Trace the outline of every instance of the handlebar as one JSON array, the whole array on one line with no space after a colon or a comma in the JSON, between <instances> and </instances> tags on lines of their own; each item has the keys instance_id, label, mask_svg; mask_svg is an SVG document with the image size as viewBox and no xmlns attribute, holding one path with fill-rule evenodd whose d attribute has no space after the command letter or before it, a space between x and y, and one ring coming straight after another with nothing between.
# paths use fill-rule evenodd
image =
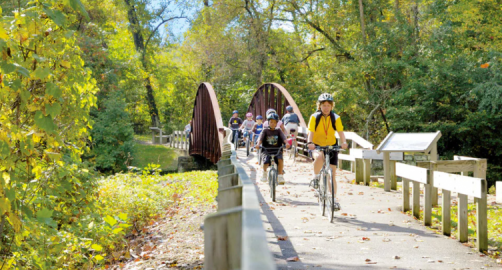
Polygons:
<instances>
[{"instance_id":1,"label":"handlebar","mask_svg":"<svg viewBox=\"0 0 502 270\"><path fill-rule=\"evenodd\" d=\"M315 150L324 151L328 150L329 151L338 151L336 152L345 151L340 146L336 145L334 146L323 146L325 147L317 146L316 145Z\"/></svg>"},{"instance_id":2,"label":"handlebar","mask_svg":"<svg viewBox=\"0 0 502 270\"><path fill-rule=\"evenodd\" d=\"M274 147L265 147L261 146L259 147L263 149L265 154L276 156L281 152L284 147L285 146L278 147L280 148ZM269 150L278 150L273 154L269 153Z\"/></svg>"}]
</instances>

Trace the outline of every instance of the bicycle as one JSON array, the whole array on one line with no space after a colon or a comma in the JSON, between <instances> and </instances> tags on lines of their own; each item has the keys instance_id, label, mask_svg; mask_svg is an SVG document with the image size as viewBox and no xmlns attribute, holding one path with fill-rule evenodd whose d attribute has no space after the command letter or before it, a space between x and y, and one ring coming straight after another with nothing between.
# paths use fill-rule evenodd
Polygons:
<instances>
[{"instance_id":1,"label":"bicycle","mask_svg":"<svg viewBox=\"0 0 502 270\"><path fill-rule=\"evenodd\" d=\"M261 154L262 153L261 146L257 151L258 164L261 165L262 165L262 161ZM255 146L257 143L257 138L254 143ZM258 136L259 138L259 135L255 134L252 136Z\"/></svg>"},{"instance_id":2,"label":"bicycle","mask_svg":"<svg viewBox=\"0 0 502 270\"><path fill-rule=\"evenodd\" d=\"M280 154L284 146L278 147L280 148L274 147L270 147L266 148L262 146L260 148L265 150L265 154L270 156L271 163L269 168L270 168L268 175L269 184L270 188L270 195L274 203L276 200L276 187L278 184L278 170L274 158ZM270 150L278 150L272 154L267 153Z\"/></svg>"},{"instance_id":3,"label":"bicycle","mask_svg":"<svg viewBox=\"0 0 502 270\"><path fill-rule=\"evenodd\" d=\"M289 151L289 156L290 160L292 158L294 163L296 162L297 150L297 140L295 136L295 133L296 129L292 129L290 130L290 134L292 141L291 148Z\"/></svg>"},{"instance_id":4,"label":"bicycle","mask_svg":"<svg viewBox=\"0 0 502 270\"><path fill-rule=\"evenodd\" d=\"M321 215L325 216L326 212L326 208L329 208L329 223L333 222L334 216L334 212L340 210L340 205L335 202L334 185L334 180L332 177L333 173L330 164L330 152L337 152L341 151L341 146L328 146L324 147L316 146L316 150L323 152L324 156L324 163L319 176L317 188L315 188L318 194L318 199ZM327 188L328 184L328 179L330 179L331 189Z\"/></svg>"},{"instance_id":5,"label":"bicycle","mask_svg":"<svg viewBox=\"0 0 502 270\"><path fill-rule=\"evenodd\" d=\"M252 131L246 130L244 134L244 138L246 138L246 156L249 156L251 149L251 141L253 137L254 136L249 136L252 135L251 132Z\"/></svg>"},{"instance_id":6,"label":"bicycle","mask_svg":"<svg viewBox=\"0 0 502 270\"><path fill-rule=\"evenodd\" d=\"M233 139L234 137L233 141L235 148L236 152L237 151L239 143L239 130L241 129L232 129L234 128L230 129L234 132Z\"/></svg>"}]
</instances>

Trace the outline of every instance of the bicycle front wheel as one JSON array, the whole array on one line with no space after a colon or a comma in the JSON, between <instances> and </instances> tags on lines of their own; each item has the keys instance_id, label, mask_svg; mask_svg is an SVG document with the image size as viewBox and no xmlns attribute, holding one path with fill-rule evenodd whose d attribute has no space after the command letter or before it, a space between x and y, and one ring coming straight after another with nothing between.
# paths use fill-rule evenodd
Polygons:
<instances>
[{"instance_id":1,"label":"bicycle front wheel","mask_svg":"<svg viewBox=\"0 0 502 270\"><path fill-rule=\"evenodd\" d=\"M318 182L319 180L318 194L319 192L318 200L321 216L323 216L325 215L326 203L326 178L324 170L321 170L320 176Z\"/></svg>"},{"instance_id":2,"label":"bicycle front wheel","mask_svg":"<svg viewBox=\"0 0 502 270\"><path fill-rule=\"evenodd\" d=\"M327 205L329 222L332 223L334 219L335 205L335 204L334 182L332 177L333 173L331 169L328 169L326 173L326 178L328 186L326 190L326 200L328 201Z\"/></svg>"},{"instance_id":3,"label":"bicycle front wheel","mask_svg":"<svg viewBox=\"0 0 502 270\"><path fill-rule=\"evenodd\" d=\"M257 153L258 161L259 165L262 165L262 159L261 150L262 152L261 148L259 148Z\"/></svg>"},{"instance_id":4,"label":"bicycle front wheel","mask_svg":"<svg viewBox=\"0 0 502 270\"><path fill-rule=\"evenodd\" d=\"M236 130L234 137L234 142L235 150L239 149L238 148L239 135L237 131Z\"/></svg>"},{"instance_id":5,"label":"bicycle front wheel","mask_svg":"<svg viewBox=\"0 0 502 270\"><path fill-rule=\"evenodd\" d=\"M248 157L250 153L250 140L251 139L247 138L246 143L246 151Z\"/></svg>"},{"instance_id":6,"label":"bicycle front wheel","mask_svg":"<svg viewBox=\"0 0 502 270\"><path fill-rule=\"evenodd\" d=\"M269 174L270 197L271 196L273 202L277 201L276 200L276 195L277 177L277 171L274 169L270 169Z\"/></svg>"}]
</instances>

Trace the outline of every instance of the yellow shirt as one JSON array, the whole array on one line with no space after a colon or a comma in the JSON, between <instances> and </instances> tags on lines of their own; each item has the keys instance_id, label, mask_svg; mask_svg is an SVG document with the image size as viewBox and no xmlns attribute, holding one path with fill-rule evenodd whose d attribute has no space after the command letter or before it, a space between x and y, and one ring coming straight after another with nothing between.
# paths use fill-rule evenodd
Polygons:
<instances>
[{"instance_id":1,"label":"yellow shirt","mask_svg":"<svg viewBox=\"0 0 502 270\"><path fill-rule=\"evenodd\" d=\"M322 115L316 130L315 128L316 120L315 114L312 114L308 126L308 130L314 133L313 139L313 143L320 146L325 146L332 145L336 144L337 140L335 136L335 131L333 128L331 120L329 115L327 116ZM341 119L337 114L333 114L335 115L335 124L336 128L339 132L343 131L343 127Z\"/></svg>"}]
</instances>

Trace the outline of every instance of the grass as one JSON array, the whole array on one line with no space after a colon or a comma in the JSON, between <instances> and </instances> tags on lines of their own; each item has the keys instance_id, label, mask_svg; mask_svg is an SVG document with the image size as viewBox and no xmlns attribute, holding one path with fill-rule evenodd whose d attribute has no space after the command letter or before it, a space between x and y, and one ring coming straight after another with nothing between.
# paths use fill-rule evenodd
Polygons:
<instances>
[{"instance_id":1,"label":"grass","mask_svg":"<svg viewBox=\"0 0 502 270\"><path fill-rule=\"evenodd\" d=\"M488 241L489 249L487 254L493 258L500 258L502 251L502 209L497 206L487 206L488 234ZM476 243L477 231L476 233L477 228L476 211L475 204L468 204L468 243L463 244L470 247L475 247ZM442 206L437 206L432 209L432 224L429 228L442 235ZM456 239L458 238L458 206L452 202L451 211L451 238ZM423 210L420 210L420 220L423 220ZM406 212L407 215L412 216L412 210Z\"/></svg>"},{"instance_id":2,"label":"grass","mask_svg":"<svg viewBox=\"0 0 502 270\"><path fill-rule=\"evenodd\" d=\"M159 164L162 170L177 170L177 158L178 156L175 150L161 145L146 145L137 143L135 146L135 153L134 158L131 165L140 168L144 168L148 166L148 164Z\"/></svg>"},{"instance_id":3,"label":"grass","mask_svg":"<svg viewBox=\"0 0 502 270\"><path fill-rule=\"evenodd\" d=\"M140 141L151 142L152 139L151 134L135 134L134 137L135 140Z\"/></svg>"}]
</instances>

